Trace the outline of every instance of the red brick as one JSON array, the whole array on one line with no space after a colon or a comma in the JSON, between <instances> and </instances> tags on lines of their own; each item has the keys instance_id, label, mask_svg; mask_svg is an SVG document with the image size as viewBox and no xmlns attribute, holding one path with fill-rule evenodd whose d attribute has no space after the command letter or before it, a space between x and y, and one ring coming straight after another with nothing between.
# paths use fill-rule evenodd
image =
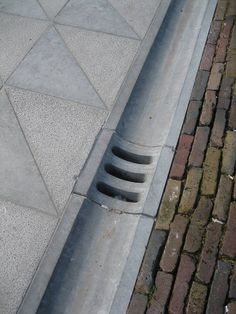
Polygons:
<instances>
[{"instance_id":1,"label":"red brick","mask_svg":"<svg viewBox=\"0 0 236 314\"><path fill-rule=\"evenodd\" d=\"M190 169L188 173L186 182L178 210L179 213L187 213L193 211L198 194L200 182L202 175L202 169L193 167L195 168Z\"/></svg>"},{"instance_id":2,"label":"red brick","mask_svg":"<svg viewBox=\"0 0 236 314\"><path fill-rule=\"evenodd\" d=\"M183 239L187 226L188 222L187 218L180 215L176 215L174 220L172 224L171 223L170 232L167 241L160 263L160 266L164 272L172 272L175 270L178 260L181 248L183 244Z\"/></svg>"},{"instance_id":3,"label":"red brick","mask_svg":"<svg viewBox=\"0 0 236 314\"><path fill-rule=\"evenodd\" d=\"M165 313L168 300L172 285L173 279L173 275L159 271L157 274L155 282L156 288L156 289L153 295L155 302L151 301L150 312L152 313L151 309L152 310L157 310L152 312L155 313Z\"/></svg>"},{"instance_id":4,"label":"red brick","mask_svg":"<svg viewBox=\"0 0 236 314\"><path fill-rule=\"evenodd\" d=\"M201 196L198 205L193 214L191 220L194 224L196 224L200 225L204 227L207 225L212 209L213 205L211 200L208 198L204 196Z\"/></svg>"},{"instance_id":5,"label":"red brick","mask_svg":"<svg viewBox=\"0 0 236 314\"><path fill-rule=\"evenodd\" d=\"M222 63L214 63L212 67L208 83L207 88L211 90L218 90L221 80L222 74L224 70L224 64Z\"/></svg>"},{"instance_id":6,"label":"red brick","mask_svg":"<svg viewBox=\"0 0 236 314\"><path fill-rule=\"evenodd\" d=\"M217 42L220 32L221 28L221 23L223 22L219 21L213 21L210 28L208 36L207 43L215 45Z\"/></svg>"},{"instance_id":7,"label":"red brick","mask_svg":"<svg viewBox=\"0 0 236 314\"><path fill-rule=\"evenodd\" d=\"M200 258L197 271L197 278L204 283L208 284L210 282L214 269L216 260L216 256L218 251L218 247L221 235L221 231L222 227L221 224L212 222L208 225L207 229L205 241L202 252Z\"/></svg>"},{"instance_id":8,"label":"red brick","mask_svg":"<svg viewBox=\"0 0 236 314\"><path fill-rule=\"evenodd\" d=\"M236 132L231 131L227 131L225 139L225 142L223 150L222 165L221 171L226 174L233 175L234 173L235 164L236 158Z\"/></svg>"},{"instance_id":9,"label":"red brick","mask_svg":"<svg viewBox=\"0 0 236 314\"><path fill-rule=\"evenodd\" d=\"M217 43L215 60L213 61L218 62L225 62L226 53L227 47L229 43L229 39L231 30L233 25L233 20L231 19L229 19L224 21L222 30L220 36L220 37Z\"/></svg>"},{"instance_id":10,"label":"red brick","mask_svg":"<svg viewBox=\"0 0 236 314\"><path fill-rule=\"evenodd\" d=\"M190 101L187 112L184 124L182 133L191 135L194 133L198 119L200 109L201 105L201 101Z\"/></svg>"},{"instance_id":11,"label":"red brick","mask_svg":"<svg viewBox=\"0 0 236 314\"><path fill-rule=\"evenodd\" d=\"M214 276L208 300L208 306L207 304L206 314L220 314L225 313L224 309L224 305L226 301L226 299L228 288L228 280L231 268L231 265L223 261L219 261Z\"/></svg>"},{"instance_id":12,"label":"red brick","mask_svg":"<svg viewBox=\"0 0 236 314\"><path fill-rule=\"evenodd\" d=\"M192 277L195 270L195 264L192 258L187 255L182 255L181 258L175 281L174 286L171 297L169 307L169 312L167 313L172 314L183 313L186 298L190 287L189 286Z\"/></svg>"},{"instance_id":13,"label":"red brick","mask_svg":"<svg viewBox=\"0 0 236 314\"><path fill-rule=\"evenodd\" d=\"M160 230L156 230L154 229L151 234L150 238L145 254L140 270L136 283L135 290L137 292L146 294L149 293L149 292L152 287L154 283L154 277L157 265L158 264L162 249L164 244L166 240L166 232Z\"/></svg>"},{"instance_id":14,"label":"red brick","mask_svg":"<svg viewBox=\"0 0 236 314\"><path fill-rule=\"evenodd\" d=\"M228 124L229 129L234 130L236 130L236 98L235 95L232 99L231 104L229 115Z\"/></svg>"},{"instance_id":15,"label":"red brick","mask_svg":"<svg viewBox=\"0 0 236 314\"><path fill-rule=\"evenodd\" d=\"M204 95L208 80L209 76L209 71L199 70L196 77L194 85L191 96L191 100L196 100L201 101Z\"/></svg>"},{"instance_id":16,"label":"red brick","mask_svg":"<svg viewBox=\"0 0 236 314\"><path fill-rule=\"evenodd\" d=\"M230 98L227 98L219 97L217 101L217 108L219 109L223 109L228 110L230 105Z\"/></svg>"},{"instance_id":17,"label":"red brick","mask_svg":"<svg viewBox=\"0 0 236 314\"><path fill-rule=\"evenodd\" d=\"M194 281L191 287L191 289L189 295L188 303L186 309L186 314L203 314L204 312L206 299L207 297L207 286L204 285L200 283Z\"/></svg>"},{"instance_id":18,"label":"red brick","mask_svg":"<svg viewBox=\"0 0 236 314\"><path fill-rule=\"evenodd\" d=\"M226 221L227 219L231 197L233 182L229 177L225 175L221 175L220 181L216 197L213 211L213 215L217 217L218 219L222 221Z\"/></svg>"},{"instance_id":19,"label":"red brick","mask_svg":"<svg viewBox=\"0 0 236 314\"><path fill-rule=\"evenodd\" d=\"M228 220L227 222L225 236L224 234L222 249L221 248L221 253L224 255L226 255L231 258L235 258L236 256L236 202L232 203L231 203Z\"/></svg>"},{"instance_id":20,"label":"red brick","mask_svg":"<svg viewBox=\"0 0 236 314\"><path fill-rule=\"evenodd\" d=\"M236 299L236 262L234 262L234 267L232 275L230 282L229 297L229 298L234 299Z\"/></svg>"},{"instance_id":21,"label":"red brick","mask_svg":"<svg viewBox=\"0 0 236 314\"><path fill-rule=\"evenodd\" d=\"M161 205L159 210L155 228L160 229L169 230L169 228L170 224L173 219L177 205L179 200L181 189L181 181L173 180L174 179L169 179L166 186L163 198L162 199Z\"/></svg>"},{"instance_id":22,"label":"red brick","mask_svg":"<svg viewBox=\"0 0 236 314\"><path fill-rule=\"evenodd\" d=\"M213 114L216 104L216 92L212 90L207 90L205 94L205 98L204 101L201 115L200 120L200 124L203 125L210 125L212 120Z\"/></svg>"},{"instance_id":23,"label":"red brick","mask_svg":"<svg viewBox=\"0 0 236 314\"><path fill-rule=\"evenodd\" d=\"M214 123L212 130L211 139L210 141L212 146L217 147L222 147L223 145L223 138L226 121L226 115L225 110L219 109L218 109L215 116Z\"/></svg>"},{"instance_id":24,"label":"red brick","mask_svg":"<svg viewBox=\"0 0 236 314\"><path fill-rule=\"evenodd\" d=\"M229 48L228 50L227 57L226 74L228 76L232 77L236 77L236 48Z\"/></svg>"},{"instance_id":25,"label":"red brick","mask_svg":"<svg viewBox=\"0 0 236 314\"><path fill-rule=\"evenodd\" d=\"M182 179L183 175L184 175L187 162L192 143L193 139L193 136L184 134L183 133L180 137L179 143L178 145L176 154L174 160L171 170L170 176L173 178L180 179Z\"/></svg>"},{"instance_id":26,"label":"red brick","mask_svg":"<svg viewBox=\"0 0 236 314\"><path fill-rule=\"evenodd\" d=\"M210 71L212 64L213 59L215 51L215 45L210 44L206 44L204 50L200 65L200 69L203 70Z\"/></svg>"},{"instance_id":27,"label":"red brick","mask_svg":"<svg viewBox=\"0 0 236 314\"><path fill-rule=\"evenodd\" d=\"M223 20L226 12L227 6L227 2L229 1L224 0L220 0L218 3L216 10L214 19L217 20Z\"/></svg>"},{"instance_id":28,"label":"red brick","mask_svg":"<svg viewBox=\"0 0 236 314\"><path fill-rule=\"evenodd\" d=\"M203 176L201 186L201 191L202 195L204 195L213 196L215 193L217 185L217 179L218 175L221 152L219 149L213 147L209 147L207 151L206 156L203 167Z\"/></svg>"},{"instance_id":29,"label":"red brick","mask_svg":"<svg viewBox=\"0 0 236 314\"><path fill-rule=\"evenodd\" d=\"M210 130L209 127L205 126L207 127L197 127L197 128L193 144L191 152L189 158L189 165L197 167L201 167L204 159L204 155L208 141L209 134Z\"/></svg>"},{"instance_id":30,"label":"red brick","mask_svg":"<svg viewBox=\"0 0 236 314\"><path fill-rule=\"evenodd\" d=\"M148 299L146 295L141 294L137 293L134 293L131 299L128 310L127 309L127 314L144 314L146 307Z\"/></svg>"}]
</instances>

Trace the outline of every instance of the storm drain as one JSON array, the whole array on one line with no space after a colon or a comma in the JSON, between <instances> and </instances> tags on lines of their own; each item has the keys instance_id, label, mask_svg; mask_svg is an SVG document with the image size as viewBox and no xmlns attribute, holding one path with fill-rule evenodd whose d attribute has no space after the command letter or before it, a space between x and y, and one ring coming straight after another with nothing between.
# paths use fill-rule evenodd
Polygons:
<instances>
[{"instance_id":1,"label":"storm drain","mask_svg":"<svg viewBox=\"0 0 236 314\"><path fill-rule=\"evenodd\" d=\"M123 108L124 104L118 103L100 134L89 158L77 181L65 215L42 262L20 309L19 314L50 314L125 314L142 260L168 174L188 103L217 0L177 0L172 2L122 115L122 111L119 106ZM42 298L38 311L36 306Z\"/></svg>"}]
</instances>

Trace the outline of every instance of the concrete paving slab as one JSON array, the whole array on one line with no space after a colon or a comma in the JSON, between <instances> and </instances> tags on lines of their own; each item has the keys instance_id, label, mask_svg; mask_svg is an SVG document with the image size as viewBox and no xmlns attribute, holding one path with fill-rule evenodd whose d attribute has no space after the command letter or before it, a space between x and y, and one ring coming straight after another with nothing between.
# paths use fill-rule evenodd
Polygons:
<instances>
[{"instance_id":1,"label":"concrete paving slab","mask_svg":"<svg viewBox=\"0 0 236 314\"><path fill-rule=\"evenodd\" d=\"M46 19L47 17L38 3L37 0L0 0L0 11L4 12L18 15L22 16L38 18L42 19Z\"/></svg>"},{"instance_id":2,"label":"concrete paving slab","mask_svg":"<svg viewBox=\"0 0 236 314\"><path fill-rule=\"evenodd\" d=\"M107 33L116 34L116 35L134 38L138 39L137 35L131 27L125 20L109 3L109 1L103 0L70 0L66 6L61 11L55 20L56 22L68 25L78 26L90 30L94 30Z\"/></svg>"},{"instance_id":3,"label":"concrete paving slab","mask_svg":"<svg viewBox=\"0 0 236 314\"><path fill-rule=\"evenodd\" d=\"M87 75L101 97L109 108L111 108L123 81L130 67L139 47L139 41L115 36L107 34L88 31L70 27L57 25L57 28L71 51Z\"/></svg>"},{"instance_id":4,"label":"concrete paving slab","mask_svg":"<svg viewBox=\"0 0 236 314\"><path fill-rule=\"evenodd\" d=\"M12 314L16 313L28 286L32 278L40 260L41 256L45 250L50 239L57 222L57 219L31 209L18 206L11 203L0 200L0 258L1 262L0 273L0 310L1 314Z\"/></svg>"},{"instance_id":5,"label":"concrete paving slab","mask_svg":"<svg viewBox=\"0 0 236 314\"><path fill-rule=\"evenodd\" d=\"M0 129L1 127L0 137L0 197L7 200L23 205L23 206L36 208L51 214L56 214L56 211L48 192L39 172L32 155L26 142L17 120L12 107L3 89L0 92Z\"/></svg>"},{"instance_id":6,"label":"concrete paving slab","mask_svg":"<svg viewBox=\"0 0 236 314\"><path fill-rule=\"evenodd\" d=\"M64 98L69 100L78 101L83 104L92 105L99 107L104 107L102 102L96 92L62 40L56 31L54 27L51 27L40 39L22 62L10 78L7 83L14 86Z\"/></svg>"},{"instance_id":7,"label":"concrete paving slab","mask_svg":"<svg viewBox=\"0 0 236 314\"><path fill-rule=\"evenodd\" d=\"M42 6L43 8L46 12L49 18L52 18L56 16L58 12L62 9L65 4L66 4L67 0L52 0L54 1L48 0L39 0L39 2Z\"/></svg>"},{"instance_id":8,"label":"concrete paving slab","mask_svg":"<svg viewBox=\"0 0 236 314\"><path fill-rule=\"evenodd\" d=\"M61 213L72 191L76 176L78 175L89 153L97 135L107 116L107 112L101 109L83 105L36 93L14 88L7 87L8 93L24 132L40 170L55 203Z\"/></svg>"},{"instance_id":9,"label":"concrete paving slab","mask_svg":"<svg viewBox=\"0 0 236 314\"><path fill-rule=\"evenodd\" d=\"M41 34L46 28L49 22L37 20L16 16L0 13L0 52L1 50L0 59L0 74L3 80L5 81L18 64L32 47Z\"/></svg>"},{"instance_id":10,"label":"concrete paving slab","mask_svg":"<svg viewBox=\"0 0 236 314\"><path fill-rule=\"evenodd\" d=\"M129 294L124 294L123 299L119 299L118 305L113 304L116 292L118 287L126 291L134 284L137 274L134 265L129 263L129 256L132 255L132 263L140 263L142 258L151 228L153 223L152 219L136 215L118 214L108 211L90 201L85 201L84 206L81 208L72 232L66 244L65 248L57 266L37 314L54 313L60 314L73 313L85 314L110 313L121 313L118 309L127 307L129 300ZM134 241L136 233L143 235Z\"/></svg>"},{"instance_id":11,"label":"concrete paving slab","mask_svg":"<svg viewBox=\"0 0 236 314\"><path fill-rule=\"evenodd\" d=\"M155 14L155 13L159 6L161 2L161 0L144 0L146 1L140 0L109 0L109 1L113 6L126 20L132 27L138 35L143 39L145 35Z\"/></svg>"}]
</instances>

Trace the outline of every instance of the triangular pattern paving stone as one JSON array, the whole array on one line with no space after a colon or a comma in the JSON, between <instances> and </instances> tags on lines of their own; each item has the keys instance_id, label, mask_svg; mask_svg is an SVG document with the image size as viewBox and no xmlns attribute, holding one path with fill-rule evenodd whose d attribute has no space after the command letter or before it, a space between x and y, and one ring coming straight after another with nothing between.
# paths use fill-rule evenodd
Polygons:
<instances>
[{"instance_id":1,"label":"triangular pattern paving stone","mask_svg":"<svg viewBox=\"0 0 236 314\"><path fill-rule=\"evenodd\" d=\"M48 22L21 17L0 13L0 74L3 80L6 80L11 73L17 65L23 58L30 49L34 44L41 34L46 28L48 24Z\"/></svg>"},{"instance_id":2,"label":"triangular pattern paving stone","mask_svg":"<svg viewBox=\"0 0 236 314\"><path fill-rule=\"evenodd\" d=\"M102 109L78 104L66 101L53 97L14 88L7 88L10 98L22 127L40 170L58 209L62 211L71 192L75 181L75 176L78 175L91 149L95 139L108 113Z\"/></svg>"},{"instance_id":3,"label":"triangular pattern paving stone","mask_svg":"<svg viewBox=\"0 0 236 314\"><path fill-rule=\"evenodd\" d=\"M37 1L38 0L0 0L0 11L7 13L15 14L17 15L29 17L45 19L47 18L45 14L40 6Z\"/></svg>"},{"instance_id":4,"label":"triangular pattern paving stone","mask_svg":"<svg viewBox=\"0 0 236 314\"><path fill-rule=\"evenodd\" d=\"M57 14L65 4L66 4L67 0L39 0L40 4L41 4L48 15L51 18L55 17Z\"/></svg>"},{"instance_id":5,"label":"triangular pattern paving stone","mask_svg":"<svg viewBox=\"0 0 236 314\"><path fill-rule=\"evenodd\" d=\"M50 214L56 214L56 212L45 185L39 172L32 155L26 142L11 105L3 89L0 92L0 179L0 199L8 200L20 205L22 205L26 207L39 209Z\"/></svg>"},{"instance_id":6,"label":"triangular pattern paving stone","mask_svg":"<svg viewBox=\"0 0 236 314\"><path fill-rule=\"evenodd\" d=\"M139 41L122 37L115 36L108 34L94 32L66 26L58 26L57 27L67 45L85 72L107 106L111 108L116 96L134 58L139 46Z\"/></svg>"},{"instance_id":7,"label":"triangular pattern paving stone","mask_svg":"<svg viewBox=\"0 0 236 314\"><path fill-rule=\"evenodd\" d=\"M59 97L70 100L77 101L83 104L105 107L95 90L85 75L68 49L64 44L62 40L53 27L52 26L40 39L32 49L10 78L7 83L14 86Z\"/></svg>"},{"instance_id":8,"label":"triangular pattern paving stone","mask_svg":"<svg viewBox=\"0 0 236 314\"><path fill-rule=\"evenodd\" d=\"M142 39L145 35L159 5L161 1L162 0L110 0L107 2L110 2L113 6L126 20L133 28Z\"/></svg>"},{"instance_id":9,"label":"triangular pattern paving stone","mask_svg":"<svg viewBox=\"0 0 236 314\"><path fill-rule=\"evenodd\" d=\"M77 26L90 30L95 30L97 31L135 38L139 38L137 35L123 17L111 6L107 0L70 0L68 3L61 11L58 15L55 20L56 22L68 25Z\"/></svg>"}]
</instances>

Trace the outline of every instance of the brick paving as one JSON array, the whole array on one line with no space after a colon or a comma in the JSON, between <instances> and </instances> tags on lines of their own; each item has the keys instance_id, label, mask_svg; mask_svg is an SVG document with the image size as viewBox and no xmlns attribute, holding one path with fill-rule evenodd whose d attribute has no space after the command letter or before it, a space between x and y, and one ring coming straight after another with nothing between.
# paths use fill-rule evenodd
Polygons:
<instances>
[{"instance_id":1,"label":"brick paving","mask_svg":"<svg viewBox=\"0 0 236 314\"><path fill-rule=\"evenodd\" d=\"M139 274L127 314L157 314L162 313L179 314L183 313L192 314L221 314L225 313L236 314L236 176L235 172L236 152L236 0L222 0L218 3L208 36L189 104L184 123L156 221Z\"/></svg>"}]
</instances>

